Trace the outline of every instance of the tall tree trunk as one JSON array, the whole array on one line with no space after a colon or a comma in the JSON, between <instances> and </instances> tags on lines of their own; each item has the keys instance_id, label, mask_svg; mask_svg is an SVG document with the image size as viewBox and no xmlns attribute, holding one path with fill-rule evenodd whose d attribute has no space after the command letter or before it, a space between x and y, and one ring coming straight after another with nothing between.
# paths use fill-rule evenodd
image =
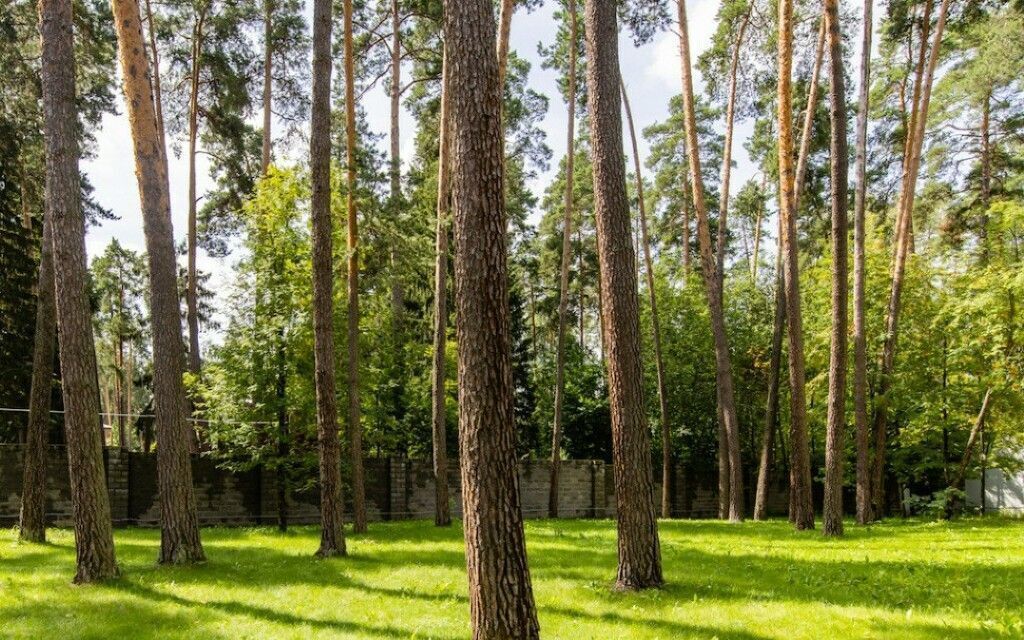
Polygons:
<instances>
[{"instance_id":1,"label":"tall tree trunk","mask_svg":"<svg viewBox=\"0 0 1024 640\"><path fill-rule=\"evenodd\" d=\"M832 328L830 353L823 519L823 533L827 536L838 536L843 534L843 473L846 402L848 280L848 223L847 219L848 163L847 120L844 69L838 0L825 0L825 21L827 25L830 63L830 108L832 212Z\"/></svg>"},{"instance_id":2,"label":"tall tree trunk","mask_svg":"<svg viewBox=\"0 0 1024 640\"><path fill-rule=\"evenodd\" d=\"M449 105L450 97L448 51L446 45L443 52L442 84L440 107L436 240L434 332L432 374L432 427L433 469L435 485L435 526L449 526L451 522L449 500L447 442L446 372L447 322L448 318L447 301L448 243L450 203L450 166L451 158Z\"/></svg>"},{"instance_id":3,"label":"tall tree trunk","mask_svg":"<svg viewBox=\"0 0 1024 640\"><path fill-rule=\"evenodd\" d=\"M867 401L867 348L865 307L866 265L865 245L866 239L866 206L867 186L866 163L871 71L870 69L873 28L872 18L873 0L865 0L864 4L860 83L857 119L857 133L855 168L856 182L854 220L854 301L853 324L854 368L853 397L856 438L856 519L858 524L865 524L871 521L870 467L870 452Z\"/></svg>"},{"instance_id":4,"label":"tall tree trunk","mask_svg":"<svg viewBox=\"0 0 1024 640\"><path fill-rule=\"evenodd\" d=\"M359 350L359 301L358 278L359 266L358 225L356 205L356 144L358 133L356 128L355 107L355 73L353 39L353 0L345 0L344 9L345 93L346 112L347 190L347 287L348 419L348 431L352 470L353 498L353 532L360 533L367 531L362 440L362 427L360 413Z\"/></svg>"},{"instance_id":5,"label":"tall tree trunk","mask_svg":"<svg viewBox=\"0 0 1024 640\"><path fill-rule=\"evenodd\" d=\"M115 388L116 392L116 406L118 430L118 439L119 447L123 452L128 450L128 436L126 426L125 368L124 341L123 329L125 320L125 293L123 268L119 268L119 324L115 350L116 366Z\"/></svg>"},{"instance_id":6,"label":"tall tree trunk","mask_svg":"<svg viewBox=\"0 0 1024 640\"><path fill-rule=\"evenodd\" d=\"M509 48L511 20L515 10L516 0L501 0L499 11L496 50L498 65L498 76L499 84L503 97L507 68L507 64Z\"/></svg>"},{"instance_id":7,"label":"tall tree trunk","mask_svg":"<svg viewBox=\"0 0 1024 640\"><path fill-rule=\"evenodd\" d=\"M765 424L763 434L753 516L754 520L765 520L767 513L768 494L774 458L774 436L778 420L780 388L781 354L786 312L784 285L782 271L782 250L777 252L776 267L776 289L772 341L769 368L768 389ZM780 238L782 229L780 220Z\"/></svg>"},{"instance_id":8,"label":"tall tree trunk","mask_svg":"<svg viewBox=\"0 0 1024 640\"><path fill-rule=\"evenodd\" d=\"M62 379L77 566L74 582L87 583L114 577L118 574L113 541L109 500L105 481L101 437L97 422L99 410L96 377L96 363L89 302L85 239L85 222L80 200L79 149L75 97L75 68L71 0L42 0L39 4L39 26L41 38L41 80L46 168L46 218L51 220L55 287L56 319L60 339Z\"/></svg>"},{"instance_id":9,"label":"tall tree trunk","mask_svg":"<svg viewBox=\"0 0 1024 640\"><path fill-rule=\"evenodd\" d=\"M607 364L607 376L612 424L613 470L617 508L618 558L617 589L628 590L657 587L662 584L661 558L654 501L650 441L644 406L641 363L637 279L631 236L623 150L616 8L613 2L589 1L585 6L586 79L592 147L594 203L600 271L600 301L603 311L603 342Z\"/></svg>"},{"instance_id":10,"label":"tall tree trunk","mask_svg":"<svg viewBox=\"0 0 1024 640\"><path fill-rule=\"evenodd\" d=\"M262 133L261 174L266 177L271 161L272 107L273 23L274 0L263 0L264 42L262 107L263 127Z\"/></svg>"},{"instance_id":11,"label":"tall tree trunk","mask_svg":"<svg viewBox=\"0 0 1024 640\"><path fill-rule=\"evenodd\" d=\"M22 500L19 528L19 537L22 541L41 543L45 541L46 461L53 376L54 344L56 329L55 311L52 214L46 210L44 217L40 264L38 277L32 377L29 401L29 412L23 466Z\"/></svg>"},{"instance_id":12,"label":"tall tree trunk","mask_svg":"<svg viewBox=\"0 0 1024 640\"><path fill-rule=\"evenodd\" d=\"M795 179L792 152L791 76L793 45L793 0L780 0L779 7L778 67L778 94L777 101L779 128L778 157L780 174L779 205L783 228L781 237L788 334L791 417L790 440L790 484L792 496L792 508L791 517L797 529L814 528L814 516L811 495L811 480L806 411L805 376L799 282L799 268L796 227L796 208Z\"/></svg>"},{"instance_id":13,"label":"tall tree trunk","mask_svg":"<svg viewBox=\"0 0 1024 640\"><path fill-rule=\"evenodd\" d=\"M687 21L684 0L679 0L677 4L679 28L685 131L690 179L698 228L698 235L705 286L709 306L715 350L717 398L726 435L729 473L729 519L734 522L742 521L744 515L743 496L743 482L738 423L734 399L733 383L728 340L722 303L721 282L712 252L709 223L704 196L704 190L700 165L698 136L696 126L696 111L692 84Z\"/></svg>"},{"instance_id":14,"label":"tall tree trunk","mask_svg":"<svg viewBox=\"0 0 1024 640\"><path fill-rule=\"evenodd\" d=\"M880 517L884 512L884 467L889 397L894 367L899 325L900 302L907 261L910 249L912 217L917 178L921 159L921 152L928 114L932 86L950 0L943 0L934 30L928 63L921 84L921 96L916 118L912 118L914 127L910 142L905 174L898 207L900 224L889 300L886 315L884 341L880 367L878 401L876 405L874 425L875 446L873 466L872 493L874 504L874 517Z\"/></svg>"},{"instance_id":15,"label":"tall tree trunk","mask_svg":"<svg viewBox=\"0 0 1024 640\"><path fill-rule=\"evenodd\" d=\"M389 202L394 222L398 223L402 203L401 182L400 113L401 83L401 17L399 9L399 0L391 0L392 29L391 40L391 75L389 92L390 104L390 156L389 169L390 187ZM398 272L398 250L396 242L389 250L389 259L391 270L390 278L392 317L392 329L396 343L400 344L404 305L404 294ZM397 405L399 396L394 399Z\"/></svg>"},{"instance_id":16,"label":"tall tree trunk","mask_svg":"<svg viewBox=\"0 0 1024 640\"><path fill-rule=\"evenodd\" d=\"M684 175L682 178L683 191L682 198L682 221L681 238L683 270L683 277L682 279L684 287L687 285L691 267L690 235L691 221L691 213L687 194L690 190L688 182L688 177Z\"/></svg>"},{"instance_id":17,"label":"tall tree trunk","mask_svg":"<svg viewBox=\"0 0 1024 640\"><path fill-rule=\"evenodd\" d=\"M151 0L146 0L147 26L150 65L158 133L160 137L160 153L166 156L165 130L162 103L162 94L159 57L156 40L156 33Z\"/></svg>"},{"instance_id":18,"label":"tall tree trunk","mask_svg":"<svg viewBox=\"0 0 1024 640\"><path fill-rule=\"evenodd\" d=\"M203 3L197 16L192 36L192 51L188 121L188 181L187 280L186 299L189 346L188 353L188 370L194 375L198 375L201 367L201 360L199 340L197 246L198 241L197 220L197 155L199 80L203 48L204 28L207 5Z\"/></svg>"},{"instance_id":19,"label":"tall tree trunk","mask_svg":"<svg viewBox=\"0 0 1024 640\"><path fill-rule=\"evenodd\" d=\"M472 627L474 639L539 638L539 627L527 563L516 459L506 254L507 221L504 203L504 167L501 87L499 80L493 11L490 0L445 0L444 7L449 79L452 132L452 202L454 214L456 323L459 352L459 422L464 529Z\"/></svg>"},{"instance_id":20,"label":"tall tree trunk","mask_svg":"<svg viewBox=\"0 0 1024 640\"><path fill-rule=\"evenodd\" d=\"M565 352L569 295L569 274L572 258L572 221L574 213L574 175L575 135L577 43L577 13L575 0L568 0L567 5L569 20L569 49L567 95L567 142L562 244L556 361L556 378L552 438L548 514L552 518L558 518L559 477L563 420ZM581 344L583 337L583 330L581 325ZM584 317L580 307L580 318Z\"/></svg>"},{"instance_id":21,"label":"tall tree trunk","mask_svg":"<svg viewBox=\"0 0 1024 640\"><path fill-rule=\"evenodd\" d=\"M652 316L653 339L658 387L659 410L662 445L662 477L661 512L663 518L671 518L672 451L667 398L666 378L663 356L653 268L648 231L641 165L632 113L624 82L621 86L628 127L630 134L637 185L638 209L644 263Z\"/></svg>"},{"instance_id":22,"label":"tall tree trunk","mask_svg":"<svg viewBox=\"0 0 1024 640\"><path fill-rule=\"evenodd\" d=\"M187 402L182 379L185 360L177 284L177 269L170 206L166 157L161 150L148 60L144 52L141 22L137 0L113 0L113 6L118 35L125 96L135 153L136 166L149 264L150 308L153 343L155 420L158 445L158 483L161 513L161 547L158 559L160 563L182 563L203 562L205 558L200 538L188 448L190 427L187 420Z\"/></svg>"},{"instance_id":23,"label":"tall tree trunk","mask_svg":"<svg viewBox=\"0 0 1024 640\"><path fill-rule=\"evenodd\" d=\"M728 223L728 211L736 96L740 51L745 33L752 14L752 8L748 7L735 41L731 58L729 88L726 113L726 128L721 171L721 192L719 200L719 215L717 227L716 252L719 304L724 308L724 276ZM730 460L733 456L726 426L724 409L717 397L718 438L719 496L719 518L727 518L732 497Z\"/></svg>"},{"instance_id":24,"label":"tall tree trunk","mask_svg":"<svg viewBox=\"0 0 1024 640\"><path fill-rule=\"evenodd\" d=\"M343 524L343 510L336 396L334 336L333 327L333 252L330 177L330 97L332 0L314 0L310 154L314 352L321 505L321 540L317 555L323 557L346 554Z\"/></svg>"}]
</instances>

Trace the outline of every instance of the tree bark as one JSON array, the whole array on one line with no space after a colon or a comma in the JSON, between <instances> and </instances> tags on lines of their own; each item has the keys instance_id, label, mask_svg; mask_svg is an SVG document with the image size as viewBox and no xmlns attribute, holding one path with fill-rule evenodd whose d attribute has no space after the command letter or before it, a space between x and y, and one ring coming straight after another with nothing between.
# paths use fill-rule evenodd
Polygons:
<instances>
[{"instance_id":1,"label":"tree bark","mask_svg":"<svg viewBox=\"0 0 1024 640\"><path fill-rule=\"evenodd\" d=\"M569 272L572 260L572 220L574 213L574 178L575 134L577 43L577 12L575 0L567 0L570 41L569 50L567 96L567 142L562 244L556 361L556 379L552 439L548 513L549 518L558 518L559 480L565 383L564 379L565 359L565 350L569 296ZM584 333L581 326L581 344ZM582 305L579 313L582 320Z\"/></svg>"},{"instance_id":2,"label":"tree bark","mask_svg":"<svg viewBox=\"0 0 1024 640\"><path fill-rule=\"evenodd\" d=\"M870 452L867 401L867 348L865 307L866 265L865 245L866 239L866 208L867 186L866 163L871 71L870 66L873 29L872 18L873 0L865 0L864 5L859 100L857 118L855 173L856 185L854 209L854 307L853 316L854 378L853 387L856 440L856 520L858 524L866 524L872 520L870 484Z\"/></svg>"},{"instance_id":3,"label":"tree bark","mask_svg":"<svg viewBox=\"0 0 1024 640\"><path fill-rule=\"evenodd\" d=\"M826 34L826 19L821 17L815 59L809 84L807 102L801 134L795 177L795 185L794 189L795 201L793 205L794 215L799 211L801 199L805 189L811 141L811 135L816 112L820 80L820 71L823 63Z\"/></svg>"},{"instance_id":4,"label":"tree bark","mask_svg":"<svg viewBox=\"0 0 1024 640\"><path fill-rule=\"evenodd\" d=\"M343 511L336 395L333 319L333 252L330 179L330 95L332 0L314 0L313 41L310 170L311 196L314 350L321 504L321 540L317 556L329 557L346 554L343 524Z\"/></svg>"},{"instance_id":5,"label":"tree bark","mask_svg":"<svg viewBox=\"0 0 1024 640\"><path fill-rule=\"evenodd\" d=\"M207 4L202 4L198 14L192 35L192 50L188 126L188 184L187 277L186 300L189 347L188 352L188 369L194 375L198 375L201 368L201 360L199 340L197 246L198 241L197 220L197 170L196 163L197 155L199 80L203 47L204 29Z\"/></svg>"},{"instance_id":6,"label":"tree bark","mask_svg":"<svg viewBox=\"0 0 1024 640\"><path fill-rule=\"evenodd\" d=\"M831 298L832 326L830 353L823 519L823 533L827 536L840 536L843 532L843 473L846 402L848 280L848 223L847 219L848 169L848 154L845 82L838 0L825 0L824 7L827 28L830 63L830 107L832 214L832 290Z\"/></svg>"},{"instance_id":7,"label":"tree bark","mask_svg":"<svg viewBox=\"0 0 1024 640\"><path fill-rule=\"evenodd\" d=\"M933 81L950 0L943 0L935 26L929 59L921 84L921 95L916 118L912 118L913 128L898 209L899 231L890 292L886 315L884 341L880 365L878 400L876 406L874 425L875 446L873 466L872 491L875 518L884 514L884 467L889 397L894 367L899 325L900 303L906 266L910 250L912 216L917 179Z\"/></svg>"},{"instance_id":8,"label":"tree bark","mask_svg":"<svg viewBox=\"0 0 1024 640\"><path fill-rule=\"evenodd\" d=\"M618 570L615 587L623 591L661 586L663 580L653 490L650 442L643 397L637 282L634 253L632 247L623 150L616 8L613 2L589 1L585 6L586 75L593 164L593 182L603 322L603 347L605 351L612 427L613 462L618 534Z\"/></svg>"},{"instance_id":9,"label":"tree bark","mask_svg":"<svg viewBox=\"0 0 1024 640\"><path fill-rule=\"evenodd\" d=\"M709 306L715 349L717 398L726 435L729 473L729 520L735 522L741 521L744 515L743 482L738 423L734 399L733 382L728 340L722 303L721 282L715 260L712 255L711 239L700 166L699 147L696 125L696 112L692 81L685 3L681 0L677 2L678 11L685 131L690 179L698 228L698 236L705 287Z\"/></svg>"},{"instance_id":10,"label":"tree bark","mask_svg":"<svg viewBox=\"0 0 1024 640\"><path fill-rule=\"evenodd\" d=\"M459 349L459 421L464 529L472 627L474 639L540 638L526 554L516 461L507 270L507 222L504 199L504 167L501 87L496 50L493 10L490 0L448 0L444 1L452 131L452 202L454 215L456 324Z\"/></svg>"},{"instance_id":11,"label":"tree bark","mask_svg":"<svg viewBox=\"0 0 1024 640\"><path fill-rule=\"evenodd\" d=\"M146 0L147 21L152 84L153 88L157 128L160 138L160 150L162 155L166 156L165 130L162 103L162 93L160 72L159 55L157 47L153 12L150 0Z\"/></svg>"},{"instance_id":12,"label":"tree bark","mask_svg":"<svg viewBox=\"0 0 1024 640\"><path fill-rule=\"evenodd\" d=\"M814 527L814 516L811 495L811 479L806 414L805 376L799 282L799 269L796 224L796 208L795 179L792 152L791 76L793 45L793 0L781 0L779 6L778 68L779 72L777 105L779 126L778 153L780 180L780 212L783 225L781 240L783 256L783 268L788 330L791 417L790 440L790 485L793 498L791 517L797 529L809 529Z\"/></svg>"},{"instance_id":13,"label":"tree bark","mask_svg":"<svg viewBox=\"0 0 1024 640\"><path fill-rule=\"evenodd\" d=\"M347 325L348 383L348 432L352 471L353 509L353 532L360 533L367 531L362 440L362 427L360 413L359 351L359 265L358 224L356 204L356 144L358 133L356 128L355 107L355 74L353 40L353 0L345 0L344 10L345 92L346 115L347 187Z\"/></svg>"},{"instance_id":14,"label":"tree bark","mask_svg":"<svg viewBox=\"0 0 1024 640\"><path fill-rule=\"evenodd\" d=\"M435 485L435 525L441 527L451 525L448 478L446 388L446 358L448 313L447 306L448 241L451 188L450 175L450 99L448 51L446 45L443 52L442 85L440 102L437 213L436 240L434 332L432 374L432 427L433 469Z\"/></svg>"},{"instance_id":15,"label":"tree bark","mask_svg":"<svg viewBox=\"0 0 1024 640\"><path fill-rule=\"evenodd\" d=\"M659 409L662 444L662 477L661 510L662 518L671 518L671 493L672 475L671 432L668 413L666 376L665 372L653 268L648 231L641 165L632 113L624 83L622 83L622 96L630 134L637 185L638 209L645 270L652 315L652 326L658 388Z\"/></svg>"},{"instance_id":16,"label":"tree bark","mask_svg":"<svg viewBox=\"0 0 1024 640\"><path fill-rule=\"evenodd\" d=\"M137 0L114 0L113 5L118 37L125 96L132 135L149 265L150 308L153 342L155 423L158 443L158 479L161 514L161 547L157 562L179 564L205 561L205 557L200 539L188 446L190 429L187 419L187 402L182 379L185 360L177 284L177 269L170 206L166 158L161 148L148 60L144 52L141 22Z\"/></svg>"},{"instance_id":17,"label":"tree bark","mask_svg":"<svg viewBox=\"0 0 1024 640\"><path fill-rule=\"evenodd\" d=\"M25 442L21 507L19 529L19 539L27 542L45 543L46 461L46 450L48 442L53 377L54 345L56 326L55 312L52 215L47 210L44 214L43 233L40 251L41 255L38 279L31 389L30 390L28 424Z\"/></svg>"},{"instance_id":18,"label":"tree bark","mask_svg":"<svg viewBox=\"0 0 1024 640\"><path fill-rule=\"evenodd\" d=\"M89 583L115 577L118 573L114 548L109 501L104 474L101 435L97 419L99 413L95 355L89 302L85 239L85 222L80 200L79 150L75 98L75 61L73 47L72 0L42 0L39 4L39 25L41 40L41 80L46 170L46 217L52 222L52 232L56 318L61 348L62 383L77 564L74 583Z\"/></svg>"}]
</instances>

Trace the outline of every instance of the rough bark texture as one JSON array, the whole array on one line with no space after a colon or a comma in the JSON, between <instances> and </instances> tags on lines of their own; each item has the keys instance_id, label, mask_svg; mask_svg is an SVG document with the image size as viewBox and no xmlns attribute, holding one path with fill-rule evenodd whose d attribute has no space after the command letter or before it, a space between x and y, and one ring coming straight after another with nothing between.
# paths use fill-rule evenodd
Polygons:
<instances>
[{"instance_id":1,"label":"rough bark texture","mask_svg":"<svg viewBox=\"0 0 1024 640\"><path fill-rule=\"evenodd\" d=\"M653 339L655 354L661 436L662 440L662 476L661 513L663 518L671 518L672 452L667 397L666 379L661 341L660 324L657 307L657 298L655 289L653 263L651 254L646 213L641 165L632 113L625 86L623 82L622 94L631 142L637 186L638 210L647 287L651 306Z\"/></svg>"},{"instance_id":2,"label":"rough bark texture","mask_svg":"<svg viewBox=\"0 0 1024 640\"><path fill-rule=\"evenodd\" d=\"M792 510L790 516L797 529L814 528L814 516L811 495L811 480L806 413L805 376L799 282L799 273L796 224L796 200L792 148L791 79L793 44L793 0L780 0L779 5L778 67L778 89L777 102L779 127L778 156L780 180L779 205L783 226L781 238L788 335L791 416L790 437L790 481Z\"/></svg>"},{"instance_id":3,"label":"rough bark texture","mask_svg":"<svg viewBox=\"0 0 1024 640\"><path fill-rule=\"evenodd\" d=\"M54 345L56 329L54 289L52 214L47 211L44 215L40 265L38 278L32 377L29 401L29 412L25 443L22 499L19 528L19 538L23 541L40 543L45 542L46 461L53 377Z\"/></svg>"},{"instance_id":4,"label":"rough bark texture","mask_svg":"<svg viewBox=\"0 0 1024 640\"><path fill-rule=\"evenodd\" d=\"M568 0L569 29L570 37L568 72L567 146L566 157L562 247L556 359L556 378L552 437L550 485L548 515L552 518L558 518L559 474L563 418L564 390L565 349L569 296L569 274L572 258L572 220L574 213L574 171L576 91L577 13L575 0ZM581 341L584 334L581 328Z\"/></svg>"},{"instance_id":5,"label":"rough bark texture","mask_svg":"<svg viewBox=\"0 0 1024 640\"><path fill-rule=\"evenodd\" d=\"M856 137L854 227L854 287L853 334L854 368L853 392L856 441L856 520L858 524L867 524L872 518L870 488L870 452L867 401L867 348L865 307L866 265L865 247L867 178L866 173L867 133L870 99L870 68L873 27L872 18L873 0L864 0L863 37L861 52L861 68Z\"/></svg>"},{"instance_id":6,"label":"rough bark texture","mask_svg":"<svg viewBox=\"0 0 1024 640\"><path fill-rule=\"evenodd\" d=\"M434 335L432 373L432 431L433 469L435 485L435 526L449 526L451 522L448 478L446 388L446 356L448 315L447 302L448 243L450 204L450 134L449 101L450 97L448 52L446 46L443 53L442 74L442 91L440 100L437 217L436 230Z\"/></svg>"},{"instance_id":7,"label":"rough bark texture","mask_svg":"<svg viewBox=\"0 0 1024 640\"><path fill-rule=\"evenodd\" d=\"M347 182L347 353L348 357L347 380L349 453L352 472L353 510L353 531L359 533L367 531L362 443L362 428L360 412L359 351L359 290L358 277L359 267L358 224L356 204L356 174L357 166L356 149L355 86L356 81L354 61L353 34L353 0L345 0L344 10L345 90L346 120Z\"/></svg>"},{"instance_id":8,"label":"rough bark texture","mask_svg":"<svg viewBox=\"0 0 1024 640\"><path fill-rule=\"evenodd\" d=\"M620 589L641 589L660 586L663 581L653 490L650 440L643 399L636 264L631 239L623 150L619 67L615 2L589 1L585 8L586 75L592 148L594 201L599 262L603 334L612 425L613 462L618 534L618 568L616 587Z\"/></svg>"},{"instance_id":9,"label":"rough bark texture","mask_svg":"<svg viewBox=\"0 0 1024 640\"><path fill-rule=\"evenodd\" d=\"M755 497L755 502L753 516L754 520L765 520L767 513L768 493L774 459L774 436L778 420L779 404L782 341L785 328L785 298L782 271L782 252L778 251L776 263L776 284L775 309L769 369L768 390L766 412Z\"/></svg>"},{"instance_id":10,"label":"rough bark texture","mask_svg":"<svg viewBox=\"0 0 1024 640\"><path fill-rule=\"evenodd\" d=\"M186 417L187 403L182 379L185 361L177 284L177 268L170 208L167 166L157 125L148 58L145 54L138 3L134 0L114 0L113 7L119 42L119 52L124 81L124 90L135 153L136 166L149 264L150 310L153 341L155 421L158 445L158 482L161 499L161 546L158 563L192 563L206 560L200 539L188 446L191 429Z\"/></svg>"},{"instance_id":11,"label":"rough bark texture","mask_svg":"<svg viewBox=\"0 0 1024 640\"><path fill-rule=\"evenodd\" d=\"M848 179L848 155L845 84L838 0L825 0L825 21L827 26L830 63L830 107L831 143L830 154L832 195L832 290L831 294L832 328L830 352L823 518L823 533L827 536L838 536L843 534L843 474L846 403L848 280L848 234L847 211Z\"/></svg>"},{"instance_id":12,"label":"rough bark texture","mask_svg":"<svg viewBox=\"0 0 1024 640\"><path fill-rule=\"evenodd\" d=\"M460 458L465 541L473 638L539 638L539 627L528 569L516 464L507 274L506 217L503 193L504 164L501 101L493 10L490 0L445 0L445 12L452 132L452 204L454 213L456 322L458 346Z\"/></svg>"},{"instance_id":13,"label":"rough bark texture","mask_svg":"<svg viewBox=\"0 0 1024 640\"><path fill-rule=\"evenodd\" d=\"M878 392L874 422L874 455L871 488L875 518L884 515L884 467L888 420L888 394L891 388L891 379L894 368L897 345L902 288L912 239L911 227L916 185L921 159L921 152L927 119L932 86L950 0L943 0L936 23L927 67L921 79L920 101L915 110L917 116L912 118L913 127L910 136L904 176L898 209L899 228L890 294L886 313L884 341L880 365ZM930 3L926 2L926 16ZM922 37L922 49L926 46Z\"/></svg>"},{"instance_id":14,"label":"rough bark texture","mask_svg":"<svg viewBox=\"0 0 1024 640\"><path fill-rule=\"evenodd\" d=\"M314 0L313 42L310 169L311 197L314 349L321 504L321 540L317 555L324 557L346 554L343 524L343 511L336 395L333 319L333 248L330 194L330 96L332 0Z\"/></svg>"},{"instance_id":15,"label":"rough bark texture","mask_svg":"<svg viewBox=\"0 0 1024 640\"><path fill-rule=\"evenodd\" d=\"M80 200L79 150L75 100L75 68L73 45L72 0L42 0L39 4L39 25L41 37L41 80L46 160L46 216L51 219L55 286L56 315L61 349L61 363L77 566L74 582L87 583L114 577L118 574L113 541L110 509L104 474L96 376L96 363L89 304L85 241L85 222Z\"/></svg>"},{"instance_id":16,"label":"rough bark texture","mask_svg":"<svg viewBox=\"0 0 1024 640\"><path fill-rule=\"evenodd\" d=\"M722 302L721 281L712 251L709 225L700 164L696 119L696 112L691 71L685 2L679 1L678 6L682 84L686 145L695 213L697 218L698 236L706 294L709 306L715 350L716 372L716 395L720 412L719 424L724 426L727 446L729 477L729 519L735 522L742 521L744 514L744 498L738 422L734 399L732 371Z\"/></svg>"}]
</instances>

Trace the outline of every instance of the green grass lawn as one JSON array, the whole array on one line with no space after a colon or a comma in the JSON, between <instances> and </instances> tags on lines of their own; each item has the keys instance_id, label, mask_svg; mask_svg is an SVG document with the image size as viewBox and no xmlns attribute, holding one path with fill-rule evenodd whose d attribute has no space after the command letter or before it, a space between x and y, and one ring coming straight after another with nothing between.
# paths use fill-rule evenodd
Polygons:
<instances>
[{"instance_id":1,"label":"green grass lawn","mask_svg":"<svg viewBox=\"0 0 1024 640\"><path fill-rule=\"evenodd\" d=\"M890 521L867 528L850 526L844 540L824 540L818 532L795 533L786 522L730 524L706 521L663 521L660 527L666 584L663 590L632 594L613 593L610 588L615 568L615 527L612 521L532 521L527 524L529 559L544 638L728 638L751 640L766 638L977 638L1024 637L1024 521L970 519L951 523ZM50 531L50 545L18 544L13 530L0 532L0 638L467 638L470 631L460 528L441 530L420 521L371 525L370 534L349 537L349 558L315 560L319 530L306 526L281 535L272 529L206 529L203 533L209 563L195 568L167 568L154 565L159 536L156 530L117 530L117 553L124 577L98 586L72 587L74 548L70 531Z\"/></svg>"}]
</instances>

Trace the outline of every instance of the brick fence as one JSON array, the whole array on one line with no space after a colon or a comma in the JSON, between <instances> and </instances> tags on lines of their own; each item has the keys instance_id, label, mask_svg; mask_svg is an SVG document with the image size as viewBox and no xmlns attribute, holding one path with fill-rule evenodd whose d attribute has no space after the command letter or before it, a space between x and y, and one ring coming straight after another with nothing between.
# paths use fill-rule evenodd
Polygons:
<instances>
[{"instance_id":1,"label":"brick fence","mask_svg":"<svg viewBox=\"0 0 1024 640\"><path fill-rule=\"evenodd\" d=\"M208 458L193 457L193 471L199 518L202 524L242 525L276 522L277 514L277 487L275 472L258 467L245 473L223 470ZM372 520L390 520L433 517L435 503L432 469L429 461L397 458L367 458L365 466L368 517ZM113 519L116 525L157 525L159 513L155 454L104 449L104 461ZM565 518L612 517L615 512L614 489L611 466L601 461L569 460L561 463L560 482L560 516ZM679 465L673 471L673 515L677 517L713 517L716 512L717 493L713 478L690 478ZM17 523L20 506L23 451L20 445L0 445L0 527ZM49 521L62 526L71 524L71 507L65 447L49 447L47 462L47 512ZM526 518L544 517L547 513L550 462L544 461L521 461L519 474L522 509ZM318 523L318 493L315 489L288 492L288 521L295 523ZM450 472L452 512L456 517L462 515L458 465L453 462ZM785 496L775 487L769 510L785 511ZM655 496L660 495L660 483L655 488Z\"/></svg>"}]
</instances>

